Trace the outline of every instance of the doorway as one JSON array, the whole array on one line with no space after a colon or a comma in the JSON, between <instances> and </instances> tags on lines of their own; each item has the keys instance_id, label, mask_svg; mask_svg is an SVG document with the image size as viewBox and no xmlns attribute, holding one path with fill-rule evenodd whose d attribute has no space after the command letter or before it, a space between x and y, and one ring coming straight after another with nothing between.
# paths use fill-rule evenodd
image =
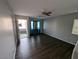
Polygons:
<instances>
[{"instance_id":1,"label":"doorway","mask_svg":"<svg viewBox=\"0 0 79 59\"><path fill-rule=\"evenodd\" d=\"M21 41L22 41L29 37L30 35L30 29L29 31L30 27L29 24L30 26L30 22L29 17L25 16L21 16L15 15L14 27L15 31L15 35L16 43L16 47L18 47L20 45Z\"/></svg>"},{"instance_id":2,"label":"doorway","mask_svg":"<svg viewBox=\"0 0 79 59\"><path fill-rule=\"evenodd\" d=\"M17 21L18 27L18 31L19 29L18 35L19 33L19 38L22 39L27 37L28 33L27 30L28 32L27 27L27 20L25 19L17 19L18 23Z\"/></svg>"}]
</instances>

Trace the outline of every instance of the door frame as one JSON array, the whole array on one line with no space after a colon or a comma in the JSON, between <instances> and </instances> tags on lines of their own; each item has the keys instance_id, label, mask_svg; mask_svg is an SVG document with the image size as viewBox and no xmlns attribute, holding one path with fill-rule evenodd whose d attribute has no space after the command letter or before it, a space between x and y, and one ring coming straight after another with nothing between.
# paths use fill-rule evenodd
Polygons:
<instances>
[{"instance_id":1,"label":"door frame","mask_svg":"<svg viewBox=\"0 0 79 59\"><path fill-rule=\"evenodd\" d=\"M29 25L30 27L29 23L30 21L28 16L25 16L15 15L15 21L13 21L14 27L13 25L14 29L15 35L16 40L15 38L16 43L16 47L18 47L20 43L20 38L18 33L19 33L18 25L18 21L16 20L21 19L26 19L27 21L27 27L28 31L27 29L28 35L29 38L30 34L29 28L30 29Z\"/></svg>"}]
</instances>

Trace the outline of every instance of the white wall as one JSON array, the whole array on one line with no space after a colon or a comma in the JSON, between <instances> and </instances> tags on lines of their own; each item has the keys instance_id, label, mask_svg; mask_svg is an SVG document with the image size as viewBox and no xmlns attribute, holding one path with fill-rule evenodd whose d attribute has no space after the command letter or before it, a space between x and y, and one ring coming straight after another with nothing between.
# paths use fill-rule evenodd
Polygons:
<instances>
[{"instance_id":1,"label":"white wall","mask_svg":"<svg viewBox=\"0 0 79 59\"><path fill-rule=\"evenodd\" d=\"M11 15L12 17L12 13L6 1L7 0L0 0L0 59L15 59L14 55L15 51L15 43L13 29L12 20Z\"/></svg>"},{"instance_id":2,"label":"white wall","mask_svg":"<svg viewBox=\"0 0 79 59\"><path fill-rule=\"evenodd\" d=\"M73 35L72 32L73 23L74 19L77 19L77 15L78 17L77 13L72 13L74 14L69 14L61 16L53 17L46 18L44 21L44 33L45 33L51 36L59 39L64 41L75 45L78 39L78 36L77 35Z\"/></svg>"}]
</instances>

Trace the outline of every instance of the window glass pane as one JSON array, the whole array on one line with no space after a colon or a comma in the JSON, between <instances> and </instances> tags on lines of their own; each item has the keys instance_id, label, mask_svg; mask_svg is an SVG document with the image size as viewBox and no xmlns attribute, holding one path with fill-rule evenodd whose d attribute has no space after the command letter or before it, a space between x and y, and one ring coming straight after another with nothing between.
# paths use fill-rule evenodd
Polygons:
<instances>
[{"instance_id":1,"label":"window glass pane","mask_svg":"<svg viewBox=\"0 0 79 59\"><path fill-rule=\"evenodd\" d=\"M33 21L31 21L31 29L33 29Z\"/></svg>"},{"instance_id":2,"label":"window glass pane","mask_svg":"<svg viewBox=\"0 0 79 59\"><path fill-rule=\"evenodd\" d=\"M18 19L18 25L19 29L27 29L27 20L25 19Z\"/></svg>"},{"instance_id":3,"label":"window glass pane","mask_svg":"<svg viewBox=\"0 0 79 59\"><path fill-rule=\"evenodd\" d=\"M37 29L40 29L40 22L38 20L37 25Z\"/></svg>"},{"instance_id":4,"label":"window glass pane","mask_svg":"<svg viewBox=\"0 0 79 59\"><path fill-rule=\"evenodd\" d=\"M75 19L73 25L72 34L78 35L78 21L79 20Z\"/></svg>"}]
</instances>

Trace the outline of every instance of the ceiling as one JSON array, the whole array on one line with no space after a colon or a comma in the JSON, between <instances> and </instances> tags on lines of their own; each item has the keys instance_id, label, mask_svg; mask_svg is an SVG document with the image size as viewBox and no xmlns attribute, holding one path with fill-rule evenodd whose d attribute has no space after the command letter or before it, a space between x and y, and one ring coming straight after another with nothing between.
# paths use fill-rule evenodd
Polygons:
<instances>
[{"instance_id":1,"label":"ceiling","mask_svg":"<svg viewBox=\"0 0 79 59\"><path fill-rule=\"evenodd\" d=\"M53 15L51 16L63 15L64 14L77 12L78 6L77 7L78 1L79 0L8 0L8 1L10 5L13 10L14 14L18 15L31 16L41 16L42 10L45 9L52 11Z\"/></svg>"}]
</instances>

